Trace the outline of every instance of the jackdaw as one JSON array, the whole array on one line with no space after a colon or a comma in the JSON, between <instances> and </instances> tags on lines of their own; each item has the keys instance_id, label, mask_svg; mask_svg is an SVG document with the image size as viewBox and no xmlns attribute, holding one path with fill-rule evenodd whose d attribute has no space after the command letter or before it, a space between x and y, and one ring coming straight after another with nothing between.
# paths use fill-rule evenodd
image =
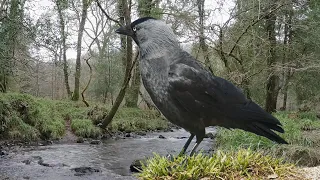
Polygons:
<instances>
[{"instance_id":1,"label":"jackdaw","mask_svg":"<svg viewBox=\"0 0 320 180\"><path fill-rule=\"evenodd\" d=\"M184 146L180 154L184 154L195 135L196 137L196 142L190 154L192 156L205 136L205 127L212 126L219 126L227 128L236 128L251 132L269 139L278 143L288 144L288 143L273 131L284 133L280 121L264 110L254 102L246 98L241 90L225 79L215 76L207 70L194 58L188 53L180 48L179 43L172 29L164 22L151 17L144 17L133 22L116 30L117 33L132 37L138 46L140 53L140 71L143 83L153 102L163 115L171 122L187 130L191 135Z\"/></svg>"}]
</instances>

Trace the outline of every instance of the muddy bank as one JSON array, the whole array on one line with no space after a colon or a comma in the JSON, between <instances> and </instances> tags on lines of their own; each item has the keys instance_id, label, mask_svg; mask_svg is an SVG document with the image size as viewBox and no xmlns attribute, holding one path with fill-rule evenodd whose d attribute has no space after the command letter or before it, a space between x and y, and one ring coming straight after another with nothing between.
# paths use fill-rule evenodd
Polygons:
<instances>
[{"instance_id":1,"label":"muddy bank","mask_svg":"<svg viewBox=\"0 0 320 180\"><path fill-rule=\"evenodd\" d=\"M190 134L181 129L176 129L171 132L161 132L149 133L140 135L135 133L130 133L116 139L112 138L107 140L103 140L99 143L94 144L90 144L90 140L83 143L55 143L45 146L35 146L16 148L14 152L9 150L8 155L5 155L0 158L0 179L6 178L11 179L62 179L116 179L136 179L130 171L130 165L134 160L152 156L154 152L164 155L171 154L177 154L181 149ZM201 145L200 149L207 152L211 152L213 145L213 139L206 138ZM206 131L215 133L215 129L209 127Z\"/></svg>"}]
</instances>

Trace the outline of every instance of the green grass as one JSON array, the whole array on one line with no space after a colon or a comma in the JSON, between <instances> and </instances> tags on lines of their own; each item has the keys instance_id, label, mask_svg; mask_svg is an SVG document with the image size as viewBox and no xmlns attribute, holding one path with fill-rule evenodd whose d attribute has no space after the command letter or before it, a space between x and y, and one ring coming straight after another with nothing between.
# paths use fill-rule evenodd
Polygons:
<instances>
[{"instance_id":1,"label":"green grass","mask_svg":"<svg viewBox=\"0 0 320 180\"><path fill-rule=\"evenodd\" d=\"M101 122L103 118L109 111L105 105L91 103L93 107L86 107L82 102L62 101L57 101L40 98L36 98L30 95L14 93L0 93L0 139L22 140L29 141L44 139L58 139L64 136L66 130L65 126L67 121L72 123L71 126L72 131L78 136L95 138L99 137L102 133L100 129L96 126ZM114 132L120 131L127 132L160 130L168 128L168 122L162 119L157 111L149 110L142 110L135 108L120 108L116 114L112 122L108 127L108 129Z\"/></svg>"},{"instance_id":2,"label":"green grass","mask_svg":"<svg viewBox=\"0 0 320 180\"><path fill-rule=\"evenodd\" d=\"M102 133L100 128L93 125L92 121L88 119L73 119L71 124L71 128L76 135L80 137L89 138L95 138L99 137Z\"/></svg>"},{"instance_id":3,"label":"green grass","mask_svg":"<svg viewBox=\"0 0 320 180\"><path fill-rule=\"evenodd\" d=\"M298 173L294 164L284 162L282 159L272 157L272 156L263 154L262 152L256 152L249 149L238 149L240 150L224 152L219 150L211 156L200 154L190 157L177 157L172 161L158 155L150 159L142 166L142 171L137 175L141 179L147 180L168 179L186 180L197 179L267 179L269 175L275 176L280 179L302 179L301 174Z\"/></svg>"}]
</instances>

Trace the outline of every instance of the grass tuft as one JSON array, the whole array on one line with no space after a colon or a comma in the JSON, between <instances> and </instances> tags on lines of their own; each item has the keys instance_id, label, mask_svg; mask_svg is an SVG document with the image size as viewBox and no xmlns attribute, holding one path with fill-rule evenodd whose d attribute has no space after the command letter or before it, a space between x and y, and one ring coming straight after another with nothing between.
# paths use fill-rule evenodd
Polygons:
<instances>
[{"instance_id":1,"label":"grass tuft","mask_svg":"<svg viewBox=\"0 0 320 180\"><path fill-rule=\"evenodd\" d=\"M200 154L190 157L177 157L173 162L156 154L154 158L147 160L147 164L142 166L142 171L137 175L141 179L149 180L166 179L177 179L181 180L198 179L265 179L270 175L280 179L302 179L301 176L293 164L284 162L282 159L275 158L269 155L266 155L261 152L255 152L249 149L240 149L236 151L230 151L224 152L219 150L211 156Z\"/></svg>"}]
</instances>

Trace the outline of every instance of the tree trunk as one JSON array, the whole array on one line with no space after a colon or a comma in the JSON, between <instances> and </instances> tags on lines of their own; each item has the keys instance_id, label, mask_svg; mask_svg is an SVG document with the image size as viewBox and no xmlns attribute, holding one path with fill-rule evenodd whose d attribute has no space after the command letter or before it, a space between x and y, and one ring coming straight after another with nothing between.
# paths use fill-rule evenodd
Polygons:
<instances>
[{"instance_id":1,"label":"tree trunk","mask_svg":"<svg viewBox=\"0 0 320 180\"><path fill-rule=\"evenodd\" d=\"M131 83L132 84L130 88L128 90L127 94L125 98L126 99L125 104L128 107L137 107L137 102L138 92L136 92L134 88L136 81L135 83L134 78ZM129 67L131 67L133 54L133 49L132 38L128 36L126 36L126 74L130 72L128 72ZM127 25L131 23L131 0L129 0L129 2L126 0L125 1L123 5L123 11L126 24ZM129 74L129 76L134 76L130 74Z\"/></svg>"},{"instance_id":2,"label":"tree trunk","mask_svg":"<svg viewBox=\"0 0 320 180\"><path fill-rule=\"evenodd\" d=\"M77 49L76 64L75 81L75 85L73 94L72 99L74 101L78 101L79 99L80 84L81 66L81 48L83 33L86 20L87 16L87 10L89 6L89 1L87 0L82 0L83 7L82 10L81 18L79 27L77 45Z\"/></svg>"},{"instance_id":3,"label":"tree trunk","mask_svg":"<svg viewBox=\"0 0 320 180\"><path fill-rule=\"evenodd\" d=\"M267 81L266 92L266 102L265 107L266 111L270 113L276 111L277 97L278 97L279 89L279 77L274 71L273 67L272 67L276 62L277 61L276 52L275 47L276 49L276 35L275 28L276 20L276 16L275 12L273 12L266 16L266 30L268 35L269 47L268 52L267 63L268 73L270 76ZM274 5L277 2L273 1Z\"/></svg>"},{"instance_id":4,"label":"tree trunk","mask_svg":"<svg viewBox=\"0 0 320 180\"><path fill-rule=\"evenodd\" d=\"M292 5L289 6L288 14L285 15L286 20L285 18L284 39L284 48L283 67L283 79L284 83L282 91L283 93L283 99L282 110L286 110L287 108L288 88L289 82L292 75L291 74L289 69L288 64L291 59L292 55L291 56L292 34L292 20L293 12Z\"/></svg>"},{"instance_id":5,"label":"tree trunk","mask_svg":"<svg viewBox=\"0 0 320 180\"><path fill-rule=\"evenodd\" d=\"M138 54L137 54L134 61L133 60L133 65L127 69L126 70L127 72L123 82L122 86L118 95L110 111L107 116L103 119L103 122L101 126L102 129L105 129L111 122L121 103L122 102L125 95L125 93L131 78L131 75L130 75L134 66L134 65L138 58Z\"/></svg>"},{"instance_id":6,"label":"tree trunk","mask_svg":"<svg viewBox=\"0 0 320 180\"><path fill-rule=\"evenodd\" d=\"M212 74L214 73L209 57L208 51L208 47L205 41L204 28L204 17L205 13L204 6L205 0L197 0L198 9L199 19L199 46L201 47L203 55L205 60L205 64Z\"/></svg>"},{"instance_id":7,"label":"tree trunk","mask_svg":"<svg viewBox=\"0 0 320 180\"><path fill-rule=\"evenodd\" d=\"M62 43L62 57L63 65L64 81L68 97L70 98L71 96L71 92L69 82L68 66L66 54L67 49L66 44L66 38L65 27L65 23L62 10L62 4L61 6L60 1L57 0L56 2L59 18L60 27Z\"/></svg>"}]
</instances>

